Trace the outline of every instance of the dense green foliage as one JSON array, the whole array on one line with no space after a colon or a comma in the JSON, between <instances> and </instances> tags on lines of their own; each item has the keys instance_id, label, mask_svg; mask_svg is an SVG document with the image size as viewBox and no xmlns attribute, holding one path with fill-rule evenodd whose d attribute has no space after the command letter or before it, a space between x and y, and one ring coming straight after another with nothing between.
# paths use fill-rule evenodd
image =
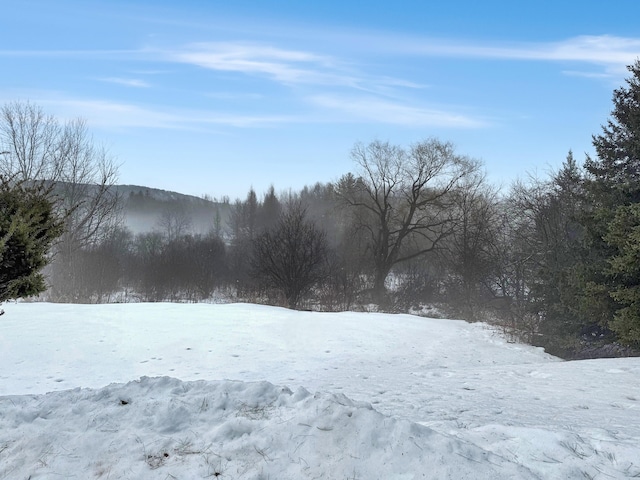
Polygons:
<instances>
[{"instance_id":1,"label":"dense green foliage","mask_svg":"<svg viewBox=\"0 0 640 480\"><path fill-rule=\"evenodd\" d=\"M13 184L0 178L0 301L29 297L40 293L46 289L44 277L41 270L49 261L48 253L54 241L62 232L62 222L54 213L52 204L48 197L50 193L43 185L27 186L23 183Z\"/></svg>"},{"instance_id":2,"label":"dense green foliage","mask_svg":"<svg viewBox=\"0 0 640 480\"><path fill-rule=\"evenodd\" d=\"M639 267L633 250L637 248L639 218L637 214L640 202L640 61L629 67L632 76L626 80L626 86L615 90L613 97L614 108L610 119L600 135L594 136L593 141L597 154L597 159L587 159L585 166L588 175L585 182L587 210L582 220L585 228L584 258L579 270L579 285L582 289L580 297L581 311L586 320L612 331L625 343L640 345L640 309L637 304L638 275L633 273Z\"/></svg>"},{"instance_id":3,"label":"dense green foliage","mask_svg":"<svg viewBox=\"0 0 640 480\"><path fill-rule=\"evenodd\" d=\"M609 324L611 329L618 334L621 340L630 343L640 344L640 203L635 203L628 206L624 206L617 208L615 216L609 225L608 231L604 238L607 244L615 248L616 254L608 259L609 267L606 272L611 282L612 288L610 296L616 303L616 310Z\"/></svg>"}]
</instances>

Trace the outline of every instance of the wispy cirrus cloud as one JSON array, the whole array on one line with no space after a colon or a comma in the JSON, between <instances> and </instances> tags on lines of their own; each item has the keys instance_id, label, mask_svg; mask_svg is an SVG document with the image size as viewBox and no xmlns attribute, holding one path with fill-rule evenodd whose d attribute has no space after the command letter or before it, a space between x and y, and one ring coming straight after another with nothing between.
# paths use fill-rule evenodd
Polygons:
<instances>
[{"instance_id":1,"label":"wispy cirrus cloud","mask_svg":"<svg viewBox=\"0 0 640 480\"><path fill-rule=\"evenodd\" d=\"M399 54L404 55L426 55L450 57L467 57L522 60L571 61L604 64L628 64L640 57L640 37L624 37L612 35L583 35L552 42L524 42L512 41L474 42L451 39L409 36L398 34L379 32L375 34L352 34L339 36L333 41L345 45L345 52L350 49L349 44L358 45L356 51L368 50L383 55ZM210 69L259 73L271 75L281 80L299 81L306 78L307 73L317 71L319 67L330 71L336 69L342 61L334 55L321 54L300 50L275 47L263 42L218 41L194 43L167 53L171 60L199 65ZM99 56L136 57L143 58L158 53L154 48L139 49L65 49L0 50L0 56L11 57L92 57Z\"/></svg>"},{"instance_id":2,"label":"wispy cirrus cloud","mask_svg":"<svg viewBox=\"0 0 640 480\"><path fill-rule=\"evenodd\" d=\"M640 57L640 38L629 38L606 35L599 36L579 36L561 42L553 43L544 48L534 50L535 55L540 59L578 61L583 62L605 64L621 64L628 65Z\"/></svg>"},{"instance_id":3,"label":"wispy cirrus cloud","mask_svg":"<svg viewBox=\"0 0 640 480\"><path fill-rule=\"evenodd\" d=\"M362 96L358 97L350 96L316 95L307 99L314 105L322 108L340 112L347 115L346 120L375 123L402 125L413 127L481 128L488 126L490 122L470 116L440 109L411 106L397 102L383 99L373 96Z\"/></svg>"},{"instance_id":4,"label":"wispy cirrus cloud","mask_svg":"<svg viewBox=\"0 0 640 480\"><path fill-rule=\"evenodd\" d=\"M405 79L367 73L354 67L353 62L341 57L307 51L277 47L266 43L224 42L195 43L168 53L167 58L171 61L189 64L216 71L241 73L247 75L262 76L275 82L290 86L299 85L350 88L358 90L374 91L389 88L423 88L421 84Z\"/></svg>"},{"instance_id":5,"label":"wispy cirrus cloud","mask_svg":"<svg viewBox=\"0 0 640 480\"><path fill-rule=\"evenodd\" d=\"M54 96L36 98L36 103L49 107L65 118L72 118L81 117L89 119L92 126L111 129L128 128L147 128L177 130L202 130L212 127L260 128L269 127L285 123L290 123L300 120L292 116L263 114L243 114L202 110L150 108L129 103L90 99L77 99Z\"/></svg>"},{"instance_id":6,"label":"wispy cirrus cloud","mask_svg":"<svg viewBox=\"0 0 640 480\"><path fill-rule=\"evenodd\" d=\"M55 58L94 58L98 57L119 58L139 58L147 53L143 50L135 49L120 50L114 49L90 49L86 50L74 49L47 49L17 50L4 50L0 49L0 57L32 57Z\"/></svg>"},{"instance_id":7,"label":"wispy cirrus cloud","mask_svg":"<svg viewBox=\"0 0 640 480\"><path fill-rule=\"evenodd\" d=\"M153 108L148 108L128 103L104 100L71 98L59 95L49 95L45 94L36 98L36 102L54 110L60 115L66 118L74 118L78 117L87 118L93 126L107 128L148 128L171 129L184 128L182 119L179 115Z\"/></svg>"},{"instance_id":8,"label":"wispy cirrus cloud","mask_svg":"<svg viewBox=\"0 0 640 480\"><path fill-rule=\"evenodd\" d=\"M267 76L279 82L291 84L304 83L324 83L329 75L326 67L331 63L329 58L307 52L278 48L268 45L233 42L212 42L192 44L179 51L172 52L169 57L175 61L196 65L208 69L222 71L237 72Z\"/></svg>"},{"instance_id":9,"label":"wispy cirrus cloud","mask_svg":"<svg viewBox=\"0 0 640 480\"><path fill-rule=\"evenodd\" d=\"M260 76L285 85L307 87L303 96L293 95L290 106L302 101L324 110L321 114L311 111L294 115L247 116L239 115L215 115L192 112L187 123L222 124L239 127L250 126L264 126L292 122L326 122L326 112L332 120L338 117L352 121L404 125L413 127L430 126L457 128L479 128L488 126L487 121L440 107L442 108L417 107L406 100L400 100L396 93L403 90L416 91L427 86L412 80L382 75L348 66L348 60L335 56L325 55L303 50L282 48L267 44L236 42L209 42L189 45L165 54L168 61L190 64L210 70ZM206 96L224 99L255 98L243 92L234 92L230 96L228 92L220 94L212 93Z\"/></svg>"},{"instance_id":10,"label":"wispy cirrus cloud","mask_svg":"<svg viewBox=\"0 0 640 480\"><path fill-rule=\"evenodd\" d=\"M562 73L567 76L581 77L585 78L598 79L607 79L611 77L611 75L606 73L596 72L585 71L569 70L563 70Z\"/></svg>"},{"instance_id":11,"label":"wispy cirrus cloud","mask_svg":"<svg viewBox=\"0 0 640 480\"><path fill-rule=\"evenodd\" d=\"M248 92L236 92L222 91L220 92L210 92L203 94L208 98L230 101L234 100L247 101L253 101L258 100L265 97L262 93Z\"/></svg>"},{"instance_id":12,"label":"wispy cirrus cloud","mask_svg":"<svg viewBox=\"0 0 640 480\"><path fill-rule=\"evenodd\" d=\"M457 57L533 61L566 61L602 65L611 73L624 71L624 66L631 64L640 57L640 38L623 37L608 35L585 35L554 42L515 42L473 43L451 40L416 38L393 37L384 42L372 42L380 46L381 50L389 54L393 52L397 54L447 57Z\"/></svg>"},{"instance_id":13,"label":"wispy cirrus cloud","mask_svg":"<svg viewBox=\"0 0 640 480\"><path fill-rule=\"evenodd\" d=\"M144 80L128 78L110 77L106 77L108 78L103 78L97 79L103 82L116 84L130 87L141 88L148 88L152 85Z\"/></svg>"}]
</instances>

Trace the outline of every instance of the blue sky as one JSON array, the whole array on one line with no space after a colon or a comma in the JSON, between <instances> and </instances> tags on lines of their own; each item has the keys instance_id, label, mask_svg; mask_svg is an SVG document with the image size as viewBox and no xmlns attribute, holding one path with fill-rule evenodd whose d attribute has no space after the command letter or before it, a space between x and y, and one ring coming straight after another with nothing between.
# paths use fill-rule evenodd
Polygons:
<instances>
[{"instance_id":1,"label":"blue sky","mask_svg":"<svg viewBox=\"0 0 640 480\"><path fill-rule=\"evenodd\" d=\"M355 143L378 139L405 146L431 136L453 142L458 152L483 161L490 180L503 186L534 171L543 176L562 162L570 148L579 160L592 151L591 138L609 118L613 89L622 85L628 73L625 67L640 57L640 4L637 0L589 1L377 1L238 1L4 0L0 33L0 103L27 99L60 118L85 117L97 142L104 143L120 165L120 183L144 185L198 195L243 197L252 185L259 194L273 184L277 191L334 180L354 168L348 154Z\"/></svg>"}]
</instances>

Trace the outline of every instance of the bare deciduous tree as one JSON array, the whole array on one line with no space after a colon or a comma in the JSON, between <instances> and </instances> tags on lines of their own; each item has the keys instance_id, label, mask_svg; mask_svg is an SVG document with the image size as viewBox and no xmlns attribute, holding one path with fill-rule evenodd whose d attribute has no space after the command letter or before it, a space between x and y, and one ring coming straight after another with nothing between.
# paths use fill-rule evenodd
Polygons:
<instances>
[{"instance_id":1,"label":"bare deciduous tree","mask_svg":"<svg viewBox=\"0 0 640 480\"><path fill-rule=\"evenodd\" d=\"M417 257L435 249L443 238L451 233L455 224L453 216L455 211L449 207L452 201L449 194L463 178L478 168L477 163L455 153L452 145L435 139L429 139L412 145L409 151L385 142L374 141L366 145L356 143L351 155L358 167L357 176L347 175L337 185L337 193L349 206L353 207L357 224L368 236L368 249L374 268L374 294L380 302L386 297L385 281L394 265Z\"/></svg>"},{"instance_id":2,"label":"bare deciduous tree","mask_svg":"<svg viewBox=\"0 0 640 480\"><path fill-rule=\"evenodd\" d=\"M271 287L281 291L285 297L290 308L297 308L302 297L318 282L323 278L327 252L327 243L324 233L316 228L315 224L307 220L305 210L298 205L293 205L280 218L276 226L260 234L254 241L253 269L256 276L262 279Z\"/></svg>"},{"instance_id":3,"label":"bare deciduous tree","mask_svg":"<svg viewBox=\"0 0 640 480\"><path fill-rule=\"evenodd\" d=\"M187 234L191 230L192 224L192 217L181 204L177 206L166 207L162 212L157 222L157 226L162 234L165 236L168 242L173 241Z\"/></svg>"},{"instance_id":4,"label":"bare deciduous tree","mask_svg":"<svg viewBox=\"0 0 640 480\"><path fill-rule=\"evenodd\" d=\"M104 148L96 145L88 131L85 120L78 119L62 124L53 116L46 115L40 107L28 102L15 102L4 105L0 111L0 150L8 152L0 157L0 172L9 178L26 182L52 182L55 206L65 220L64 232L58 245L54 271L62 274L64 281L59 277L54 281L60 288L70 291L74 290L73 254L80 249L95 244L115 226L118 220L119 200L112 187L117 181L118 167Z\"/></svg>"},{"instance_id":5,"label":"bare deciduous tree","mask_svg":"<svg viewBox=\"0 0 640 480\"><path fill-rule=\"evenodd\" d=\"M60 137L62 133L62 129L56 118L45 114L42 109L30 103L13 102L3 106L0 112L0 148L4 154L0 163L0 172L4 177L24 181L54 179L59 175L60 167Z\"/></svg>"},{"instance_id":6,"label":"bare deciduous tree","mask_svg":"<svg viewBox=\"0 0 640 480\"><path fill-rule=\"evenodd\" d=\"M484 175L481 171L466 176L452 194L456 220L452 236L444 244L444 260L451 275L449 279L450 298L459 304L457 311L466 319L474 318L478 301L491 297L492 291L490 285L493 272L492 256L498 236L497 231L500 227L500 215L498 190L487 183Z\"/></svg>"}]
</instances>

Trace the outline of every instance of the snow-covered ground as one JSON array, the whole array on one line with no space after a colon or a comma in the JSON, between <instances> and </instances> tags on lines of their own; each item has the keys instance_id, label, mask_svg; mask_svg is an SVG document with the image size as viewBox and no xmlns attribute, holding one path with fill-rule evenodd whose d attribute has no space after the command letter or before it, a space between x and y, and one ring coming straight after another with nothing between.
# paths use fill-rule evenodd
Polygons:
<instances>
[{"instance_id":1,"label":"snow-covered ground","mask_svg":"<svg viewBox=\"0 0 640 480\"><path fill-rule=\"evenodd\" d=\"M131 304L90 306L25 303L5 305L0 322L0 479L76 478L143 479L295 479L302 478L363 479L640 478L640 358L562 362L533 347L510 343L486 325L402 315L298 312L256 305Z\"/></svg>"}]
</instances>

